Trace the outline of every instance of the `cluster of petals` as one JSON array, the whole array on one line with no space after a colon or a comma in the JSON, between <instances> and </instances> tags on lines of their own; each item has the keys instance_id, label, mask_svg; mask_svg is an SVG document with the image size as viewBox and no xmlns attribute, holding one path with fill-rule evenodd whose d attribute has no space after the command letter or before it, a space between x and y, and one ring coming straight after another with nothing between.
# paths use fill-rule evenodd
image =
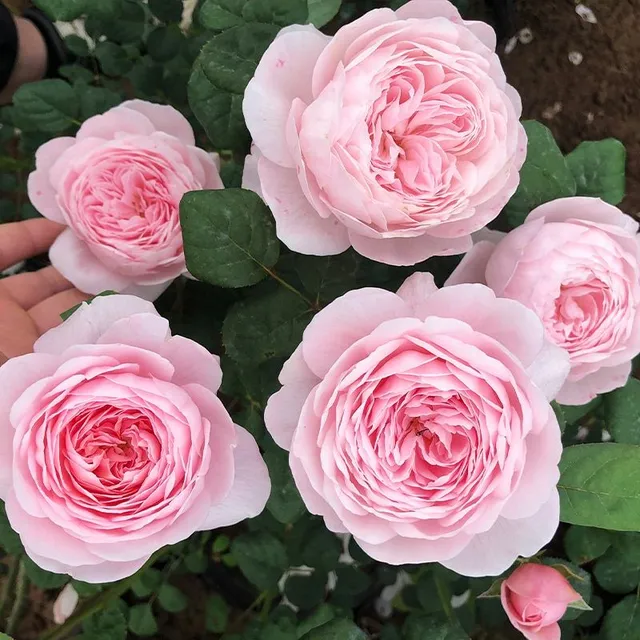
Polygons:
<instances>
[{"instance_id":1,"label":"cluster of petals","mask_svg":"<svg viewBox=\"0 0 640 640\"><path fill-rule=\"evenodd\" d=\"M152 304L133 296L98 297L90 304L85 304L63 324L40 337L33 353L10 360L0 368L0 429L5 445L0 452L0 497L5 501L8 520L21 539L27 555L43 569L90 582L109 582L134 574L159 549L187 538L195 531L230 525L261 512L271 491L268 473L252 435L235 425L216 394L222 377L218 359L192 340L170 334L168 322L157 314Z\"/></svg>"},{"instance_id":2,"label":"cluster of petals","mask_svg":"<svg viewBox=\"0 0 640 640\"><path fill-rule=\"evenodd\" d=\"M564 382L569 368L567 353L546 341L540 319L518 301L497 298L491 289L479 284L465 284L437 289L430 274L416 273L396 293L374 288L356 289L335 300L316 315L304 332L302 342L284 366L279 378L283 387L268 400L264 423L278 445L290 451L290 465L298 488L309 511L322 516L330 531L352 533L360 547L374 559L393 564L437 562L467 576L499 575L520 556L531 556L551 540L559 522L558 465L562 449L559 427L549 403Z\"/></svg>"},{"instance_id":3,"label":"cluster of petals","mask_svg":"<svg viewBox=\"0 0 640 640\"><path fill-rule=\"evenodd\" d=\"M526 136L519 120L522 106L517 92L508 85L495 50L495 32L485 23L462 20L456 8L447 0L413 0L395 11L387 8L372 11L328 37L313 27L296 25L284 28L264 54L244 95L243 112L255 146L245 168L245 186L259 192L273 211L279 238L294 252L316 255L338 254L352 246L359 254L390 265L412 265L435 255L462 254L471 247L471 235L496 217L515 190L526 151Z\"/></svg>"}]
</instances>

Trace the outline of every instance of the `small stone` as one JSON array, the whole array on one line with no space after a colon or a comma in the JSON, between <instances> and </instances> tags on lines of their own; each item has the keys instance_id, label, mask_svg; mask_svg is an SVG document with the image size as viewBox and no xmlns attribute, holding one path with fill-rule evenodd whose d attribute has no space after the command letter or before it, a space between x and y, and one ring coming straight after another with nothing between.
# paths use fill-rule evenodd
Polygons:
<instances>
[{"instance_id":1,"label":"small stone","mask_svg":"<svg viewBox=\"0 0 640 640\"><path fill-rule=\"evenodd\" d=\"M518 38L521 44L529 44L533 39L533 33L531 29L527 27L521 29L518 35Z\"/></svg>"},{"instance_id":2,"label":"small stone","mask_svg":"<svg viewBox=\"0 0 640 640\"><path fill-rule=\"evenodd\" d=\"M597 25L598 21L593 11L588 7L583 4L578 4L575 9L576 13L586 22Z\"/></svg>"},{"instance_id":3,"label":"small stone","mask_svg":"<svg viewBox=\"0 0 640 640\"><path fill-rule=\"evenodd\" d=\"M571 63L576 66L580 65L583 60L583 54L577 51L572 51L568 53L568 58Z\"/></svg>"}]
</instances>

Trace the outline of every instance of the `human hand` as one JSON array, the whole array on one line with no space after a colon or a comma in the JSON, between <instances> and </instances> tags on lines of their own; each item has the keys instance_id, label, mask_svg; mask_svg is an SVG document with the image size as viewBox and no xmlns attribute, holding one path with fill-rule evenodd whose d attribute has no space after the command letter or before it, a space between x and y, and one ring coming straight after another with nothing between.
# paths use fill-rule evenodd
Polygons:
<instances>
[{"instance_id":1,"label":"human hand","mask_svg":"<svg viewBox=\"0 0 640 640\"><path fill-rule=\"evenodd\" d=\"M0 279L0 364L9 358L31 352L35 341L45 332L61 322L60 314L90 297L75 289L56 269L50 266L34 272L26 272ZM0 271L31 257L46 252L64 227L45 219L34 219L15 223L0 224Z\"/></svg>"}]
</instances>

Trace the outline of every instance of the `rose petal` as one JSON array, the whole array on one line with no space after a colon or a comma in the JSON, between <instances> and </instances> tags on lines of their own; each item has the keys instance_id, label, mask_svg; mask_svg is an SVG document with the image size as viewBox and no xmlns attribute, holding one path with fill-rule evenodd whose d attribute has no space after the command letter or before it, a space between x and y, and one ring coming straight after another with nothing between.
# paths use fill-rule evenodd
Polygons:
<instances>
[{"instance_id":1,"label":"rose petal","mask_svg":"<svg viewBox=\"0 0 640 640\"><path fill-rule=\"evenodd\" d=\"M608 392L621 387L625 385L631 373L632 367L632 362L627 362L611 367L603 367L581 379L575 381L567 380L555 397L556 401L565 405L583 405L594 399L597 395Z\"/></svg>"},{"instance_id":2,"label":"rose petal","mask_svg":"<svg viewBox=\"0 0 640 640\"><path fill-rule=\"evenodd\" d=\"M184 144L194 146L195 140L192 128L187 119L177 110L169 105L163 105L141 100L136 99L123 102L120 107L135 111L144 115L153 125L157 131L162 131L174 136L183 142Z\"/></svg>"}]
</instances>

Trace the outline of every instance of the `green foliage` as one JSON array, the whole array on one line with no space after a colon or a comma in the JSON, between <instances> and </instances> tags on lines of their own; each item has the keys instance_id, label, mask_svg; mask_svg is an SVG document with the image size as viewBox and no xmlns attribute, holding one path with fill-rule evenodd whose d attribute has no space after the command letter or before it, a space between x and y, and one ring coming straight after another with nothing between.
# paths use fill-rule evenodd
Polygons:
<instances>
[{"instance_id":1,"label":"green foliage","mask_svg":"<svg viewBox=\"0 0 640 640\"><path fill-rule=\"evenodd\" d=\"M526 160L520 172L520 183L517 190L505 208L505 213L511 226L519 226L530 211L541 204L559 198L576 195L576 181L552 134L548 128L536 121L525 121L523 124L527 133L528 143Z\"/></svg>"},{"instance_id":2,"label":"green foliage","mask_svg":"<svg viewBox=\"0 0 640 640\"><path fill-rule=\"evenodd\" d=\"M158 595L158 601L161 607L166 611L172 613L176 613L184 610L188 604L187 598L181 590L171 584L165 583L160 588Z\"/></svg>"},{"instance_id":3,"label":"green foliage","mask_svg":"<svg viewBox=\"0 0 640 640\"><path fill-rule=\"evenodd\" d=\"M126 640L127 636L127 620L121 608L115 605L104 608L87 618L83 624L83 640Z\"/></svg>"},{"instance_id":4,"label":"green foliage","mask_svg":"<svg viewBox=\"0 0 640 640\"><path fill-rule=\"evenodd\" d=\"M150 637L155 635L159 629L150 603L141 604L135 605L129 609L129 616L128 627L135 635L143 637Z\"/></svg>"},{"instance_id":5,"label":"green foliage","mask_svg":"<svg viewBox=\"0 0 640 640\"><path fill-rule=\"evenodd\" d=\"M156 28L148 35L147 42L147 47L149 55L155 60L159 62L167 62L176 57L179 53L183 44L184 36L177 25L170 25L168 26L160 26Z\"/></svg>"},{"instance_id":6,"label":"green foliage","mask_svg":"<svg viewBox=\"0 0 640 640\"><path fill-rule=\"evenodd\" d=\"M619 443L640 445L640 380L631 377L625 386L609 393L604 396L605 422L614 440Z\"/></svg>"},{"instance_id":7,"label":"green foliage","mask_svg":"<svg viewBox=\"0 0 640 640\"><path fill-rule=\"evenodd\" d=\"M440 621L436 618L422 614L412 614L406 619L403 629L403 637L407 640L469 640L469 636L464 631L461 627L454 623Z\"/></svg>"},{"instance_id":8,"label":"green foliage","mask_svg":"<svg viewBox=\"0 0 640 640\"><path fill-rule=\"evenodd\" d=\"M607 530L578 526L572 526L568 530L564 538L564 544L565 550L570 560L579 565L588 563L602 556L610 548L612 541L612 536Z\"/></svg>"},{"instance_id":9,"label":"green foliage","mask_svg":"<svg viewBox=\"0 0 640 640\"><path fill-rule=\"evenodd\" d=\"M309 610L319 605L325 599L325 589L327 582L327 574L320 571L315 571L310 575L290 575L286 580L284 592L290 602L296 606L303 610Z\"/></svg>"},{"instance_id":10,"label":"green foliage","mask_svg":"<svg viewBox=\"0 0 640 640\"><path fill-rule=\"evenodd\" d=\"M606 444L588 444L569 447L564 450L560 465L561 477L558 486L561 502L561 520L568 523L624 531L640 531L640 446L608 443Z\"/></svg>"},{"instance_id":11,"label":"green foliage","mask_svg":"<svg viewBox=\"0 0 640 640\"><path fill-rule=\"evenodd\" d=\"M11 527L7 517L4 502L0 502L0 545L7 554L16 555L23 553L23 546L19 536Z\"/></svg>"},{"instance_id":12,"label":"green foliage","mask_svg":"<svg viewBox=\"0 0 640 640\"><path fill-rule=\"evenodd\" d=\"M132 66L132 62L123 47L111 42L105 41L97 44L95 50L95 55L99 62L104 73L110 76L121 76L128 72Z\"/></svg>"},{"instance_id":13,"label":"green foliage","mask_svg":"<svg viewBox=\"0 0 640 640\"><path fill-rule=\"evenodd\" d=\"M26 574L30 581L38 587L42 589L55 589L61 587L69 581L69 576L62 574L58 574L43 570L28 557L24 557L23 561L25 568Z\"/></svg>"},{"instance_id":14,"label":"green foliage","mask_svg":"<svg viewBox=\"0 0 640 640\"><path fill-rule=\"evenodd\" d=\"M636 588L640 582L640 534L634 533L619 533L614 535L610 534L611 546L597 561L594 567L594 575L597 581L602 588L612 593L628 593Z\"/></svg>"},{"instance_id":15,"label":"green foliage","mask_svg":"<svg viewBox=\"0 0 640 640\"><path fill-rule=\"evenodd\" d=\"M576 181L577 195L583 196L598 197L611 204L616 205L622 201L625 193L625 174L626 152L624 145L618 140L612 138L599 141L586 141L581 143L570 153L566 157L566 162Z\"/></svg>"},{"instance_id":16,"label":"green foliage","mask_svg":"<svg viewBox=\"0 0 640 640\"><path fill-rule=\"evenodd\" d=\"M88 0L34 0L34 4L45 12L55 21L71 21L80 17L88 7Z\"/></svg>"},{"instance_id":17,"label":"green foliage","mask_svg":"<svg viewBox=\"0 0 640 640\"><path fill-rule=\"evenodd\" d=\"M610 609L606 615L603 623L600 636L602 640L634 640L640 636L640 597L637 595L629 595Z\"/></svg>"},{"instance_id":18,"label":"green foliage","mask_svg":"<svg viewBox=\"0 0 640 640\"><path fill-rule=\"evenodd\" d=\"M276 236L273 220L267 207L255 193L241 189L223 189L188 192L183 198L180 206L181 222L185 245L185 254L189 271L198 279L220 286L229 287L242 287L252 285L264 278L279 257L279 243Z\"/></svg>"},{"instance_id":19,"label":"green foliage","mask_svg":"<svg viewBox=\"0 0 640 640\"><path fill-rule=\"evenodd\" d=\"M60 134L73 126L79 116L80 107L73 88L65 81L58 79L49 79L23 85L16 91L13 101L21 128L41 131L52 134Z\"/></svg>"},{"instance_id":20,"label":"green foliage","mask_svg":"<svg viewBox=\"0 0 640 640\"><path fill-rule=\"evenodd\" d=\"M340 10L341 0L307 0L308 12L308 21L312 24L319 28L331 21L337 14Z\"/></svg>"},{"instance_id":21,"label":"green foliage","mask_svg":"<svg viewBox=\"0 0 640 640\"><path fill-rule=\"evenodd\" d=\"M287 552L285 546L274 536L266 532L242 534L233 540L232 551L240 569L247 579L263 592L275 589L278 581L288 566Z\"/></svg>"},{"instance_id":22,"label":"green foliage","mask_svg":"<svg viewBox=\"0 0 640 640\"><path fill-rule=\"evenodd\" d=\"M345 619L336 619L328 622L311 630L300 638L300 640L366 640L366 634L355 625L352 621Z\"/></svg>"},{"instance_id":23,"label":"green foliage","mask_svg":"<svg viewBox=\"0 0 640 640\"><path fill-rule=\"evenodd\" d=\"M183 6L182 0L149 0L149 9L158 19L166 23L176 23L180 22L182 16Z\"/></svg>"},{"instance_id":24,"label":"green foliage","mask_svg":"<svg viewBox=\"0 0 640 640\"><path fill-rule=\"evenodd\" d=\"M229 606L223 597L217 594L213 594L207 599L206 608L206 627L208 631L215 633L224 633L227 627L229 615Z\"/></svg>"}]
</instances>

